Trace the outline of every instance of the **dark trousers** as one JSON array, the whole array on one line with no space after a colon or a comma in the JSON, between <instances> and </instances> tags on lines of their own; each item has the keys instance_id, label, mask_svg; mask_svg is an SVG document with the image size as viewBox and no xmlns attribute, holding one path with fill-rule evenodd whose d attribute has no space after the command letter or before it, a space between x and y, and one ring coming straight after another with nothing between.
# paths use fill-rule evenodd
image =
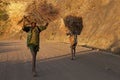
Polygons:
<instances>
[{"instance_id":1,"label":"dark trousers","mask_svg":"<svg viewBox=\"0 0 120 80\"><path fill-rule=\"evenodd\" d=\"M77 43L76 43L72 45L71 44L71 48L72 60L74 59L76 52L76 47Z\"/></svg>"},{"instance_id":2,"label":"dark trousers","mask_svg":"<svg viewBox=\"0 0 120 80\"><path fill-rule=\"evenodd\" d=\"M36 70L36 58L37 52L31 50L32 58L32 71L35 72Z\"/></svg>"},{"instance_id":3,"label":"dark trousers","mask_svg":"<svg viewBox=\"0 0 120 80\"><path fill-rule=\"evenodd\" d=\"M35 72L36 72L36 59L38 48L38 46L32 45L29 46L32 56L32 71Z\"/></svg>"}]
</instances>

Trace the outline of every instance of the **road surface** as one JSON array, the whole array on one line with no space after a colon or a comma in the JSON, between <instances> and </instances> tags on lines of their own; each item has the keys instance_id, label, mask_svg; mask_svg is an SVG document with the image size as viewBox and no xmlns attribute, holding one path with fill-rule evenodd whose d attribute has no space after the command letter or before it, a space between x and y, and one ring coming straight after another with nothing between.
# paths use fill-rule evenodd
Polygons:
<instances>
[{"instance_id":1,"label":"road surface","mask_svg":"<svg viewBox=\"0 0 120 80\"><path fill-rule=\"evenodd\" d=\"M24 41L0 41L0 80L120 80L120 57L109 54L108 54L105 52L95 50L91 50L87 48L84 48L80 46L77 47L77 56L75 61L70 60L70 53L69 44L61 43L45 42L41 42L41 48L38 54L37 59L37 77L33 77L31 71L31 56L30 52L26 46L26 45Z\"/></svg>"}]
</instances>

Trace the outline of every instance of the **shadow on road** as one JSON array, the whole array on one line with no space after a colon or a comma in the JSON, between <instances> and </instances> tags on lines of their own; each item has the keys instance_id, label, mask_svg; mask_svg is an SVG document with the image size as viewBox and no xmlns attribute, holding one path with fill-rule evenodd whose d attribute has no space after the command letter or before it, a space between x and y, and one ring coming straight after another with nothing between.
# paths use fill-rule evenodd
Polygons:
<instances>
[{"instance_id":1,"label":"shadow on road","mask_svg":"<svg viewBox=\"0 0 120 80\"><path fill-rule=\"evenodd\" d=\"M22 44L19 42L0 42L0 53L3 53L15 51L16 51L20 49L15 47L17 44L18 46ZM11 45L12 45L12 46L11 47Z\"/></svg>"},{"instance_id":2,"label":"shadow on road","mask_svg":"<svg viewBox=\"0 0 120 80\"><path fill-rule=\"evenodd\" d=\"M52 43L53 46L51 47L51 44L45 43L47 44L46 46L42 48L43 53L47 53L47 54L41 54L44 56L39 55L41 59L37 60L37 72L38 76L35 78L32 77L31 63L28 59L29 54L25 50L26 54L27 55L23 55L22 53L17 54L17 52L21 51L25 48L22 47L26 45L21 45L20 47L14 46L14 45L18 45L18 46L22 43L12 42L14 43L8 43L4 42L6 43L1 45L0 46L0 52L5 53L9 51L10 52L17 50L16 51L15 56L11 55L11 53L8 57L8 55L4 56L6 59L6 60L2 62L1 60L0 65L0 80L120 80L120 67L119 60L120 62L120 57L113 56L108 54L105 54L102 52L94 50L83 49L79 48L79 52L77 52L75 60L71 60L71 55L68 50L67 53L64 53L64 51L60 52L60 50L64 50L64 48L69 46L65 46L64 45L65 44L59 45L58 45ZM52 54L53 50L56 54L57 52L57 56L53 57L45 58L48 53L50 52L44 50L49 49L50 49ZM18 57L14 60L16 61L9 60L15 57ZM8 46L11 44L15 44L12 46ZM61 49L57 48L56 47L57 46L61 48ZM63 46L65 47L62 48L60 47ZM0 58L2 57L1 55ZM8 48L10 47L10 49ZM65 48L67 49L69 48ZM25 58L25 62L24 60ZM0 43L1 44L1 41ZM54 46L55 45L55 48ZM82 50L84 51L81 51ZM60 54L61 53L63 54ZM41 58L42 57L44 58ZM7 59L8 58L10 59ZM31 58L30 59L31 61Z\"/></svg>"},{"instance_id":3,"label":"shadow on road","mask_svg":"<svg viewBox=\"0 0 120 80\"><path fill-rule=\"evenodd\" d=\"M20 49L14 49L4 48L0 48L0 54L3 53L3 54L8 52L17 51Z\"/></svg>"},{"instance_id":4,"label":"shadow on road","mask_svg":"<svg viewBox=\"0 0 120 80\"><path fill-rule=\"evenodd\" d=\"M14 45L19 44L21 43L19 42L0 42L0 47L3 46L11 46L11 44L16 44Z\"/></svg>"},{"instance_id":5,"label":"shadow on road","mask_svg":"<svg viewBox=\"0 0 120 80\"><path fill-rule=\"evenodd\" d=\"M92 51L81 51L83 52L79 52L77 53L81 53L76 56L76 59L72 61L71 59L70 61L70 54L53 58L51 59L42 60L38 61L38 67L37 65L38 71L38 77L37 77L38 79L53 80L80 80L78 79L85 80L119 80L120 78L120 64L118 63L117 63L120 59L120 58L117 58L107 54L103 54L100 52ZM80 54L83 53L85 52L85 54Z\"/></svg>"},{"instance_id":6,"label":"shadow on road","mask_svg":"<svg viewBox=\"0 0 120 80\"><path fill-rule=\"evenodd\" d=\"M12 79L21 80L81 80L79 79L84 80L119 80L120 78L120 64L118 63L117 63L120 59L110 55L106 54L102 54L101 52L91 51L81 51L79 52L78 52L75 60L70 60L70 54L60 56L44 59L37 61L37 77L35 78L32 77L31 66L31 62L27 62L21 63L18 62L14 63L10 62L0 63L0 68L3 68L1 72L0 73L0 77L2 76L1 80L5 80L5 78L3 77L7 77L7 79L6 80L14 80ZM10 74L13 73L15 74Z\"/></svg>"},{"instance_id":7,"label":"shadow on road","mask_svg":"<svg viewBox=\"0 0 120 80\"><path fill-rule=\"evenodd\" d=\"M64 58L69 56L70 58L71 54L72 53L69 53L64 55L58 56L47 58L42 59L39 61L47 61L57 59ZM79 53L89 52L90 51L94 51L92 50L85 50L83 51L77 52L76 55L79 55Z\"/></svg>"}]
</instances>

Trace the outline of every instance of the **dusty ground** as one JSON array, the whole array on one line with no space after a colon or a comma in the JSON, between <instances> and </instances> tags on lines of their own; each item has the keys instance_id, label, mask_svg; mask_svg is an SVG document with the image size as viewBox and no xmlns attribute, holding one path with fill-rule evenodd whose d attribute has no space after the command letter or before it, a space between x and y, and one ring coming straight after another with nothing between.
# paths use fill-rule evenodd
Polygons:
<instances>
[{"instance_id":1,"label":"dusty ground","mask_svg":"<svg viewBox=\"0 0 120 80\"><path fill-rule=\"evenodd\" d=\"M7 16L4 14L8 14L9 17L8 20L2 21L0 21L0 34L3 38L1 39L20 39L21 35L22 36L24 37L25 35L21 30L22 23L18 25L17 24L21 19L24 15L28 15L25 13L33 12L34 14L36 19L36 17L40 17L40 15L34 13L34 12L40 12L40 14L45 14L41 16L43 17L44 19L45 17L50 19L51 20L49 25L47 29L40 35L44 38L48 40L55 40L61 42L67 42L67 39L65 33L62 33L66 31L65 26L63 22L63 18L68 15L70 15L82 17L83 21L83 29L81 34L78 38L78 43L97 48L108 50L119 54L120 52L120 35L119 37L120 31L120 9L119 11L120 4L120 0L28 0L30 1L26 0L1 0L4 1L0 3L0 13L1 17L5 18ZM54 18L53 18L49 16L46 17L45 11L49 11L49 5L45 10L41 11L38 4L38 3L42 1L47 1L47 3L53 5L53 8L50 9L51 11L49 12L56 13L56 7L59 13L58 18L55 18L55 22L54 20L53 22ZM33 1L37 1L38 2L33 2ZM53 10L55 7L55 11ZM3 20L5 19L0 18ZM30 7L28 6L29 4L30 6Z\"/></svg>"},{"instance_id":2,"label":"dusty ground","mask_svg":"<svg viewBox=\"0 0 120 80\"><path fill-rule=\"evenodd\" d=\"M70 59L70 55L69 44L61 43L46 42L41 42L41 49L37 57L37 68L38 76L35 78L32 77L31 70L31 56L29 51L26 46L24 41L0 41L0 80L120 80L120 63L119 65L120 57L118 56L110 55L100 51L92 50L78 46L77 49L77 55L76 60L72 61Z\"/></svg>"}]
</instances>

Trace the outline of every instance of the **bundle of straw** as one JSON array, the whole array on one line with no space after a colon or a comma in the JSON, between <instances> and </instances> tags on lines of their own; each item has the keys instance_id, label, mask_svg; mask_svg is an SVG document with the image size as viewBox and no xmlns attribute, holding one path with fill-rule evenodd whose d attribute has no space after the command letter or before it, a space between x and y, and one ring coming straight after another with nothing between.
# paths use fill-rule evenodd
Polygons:
<instances>
[{"instance_id":1,"label":"bundle of straw","mask_svg":"<svg viewBox=\"0 0 120 80\"><path fill-rule=\"evenodd\" d=\"M33 20L40 24L44 22L49 22L53 21L58 18L59 14L59 9L57 7L50 3L46 3L48 2L43 0L42 2L42 0L38 2L32 2L34 3L30 4L26 10L27 14L30 18L29 18L32 22Z\"/></svg>"},{"instance_id":2,"label":"bundle of straw","mask_svg":"<svg viewBox=\"0 0 120 80\"><path fill-rule=\"evenodd\" d=\"M38 11L39 15L43 17L45 20L49 21L53 21L58 18L59 14L59 7L58 9L56 5L55 7L52 3L48 3L45 1L40 3L39 3L38 7Z\"/></svg>"},{"instance_id":3,"label":"bundle of straw","mask_svg":"<svg viewBox=\"0 0 120 80\"><path fill-rule=\"evenodd\" d=\"M82 17L78 17L69 15L64 18L64 23L65 25L72 33L80 35L81 32L83 27L83 22Z\"/></svg>"}]
</instances>

